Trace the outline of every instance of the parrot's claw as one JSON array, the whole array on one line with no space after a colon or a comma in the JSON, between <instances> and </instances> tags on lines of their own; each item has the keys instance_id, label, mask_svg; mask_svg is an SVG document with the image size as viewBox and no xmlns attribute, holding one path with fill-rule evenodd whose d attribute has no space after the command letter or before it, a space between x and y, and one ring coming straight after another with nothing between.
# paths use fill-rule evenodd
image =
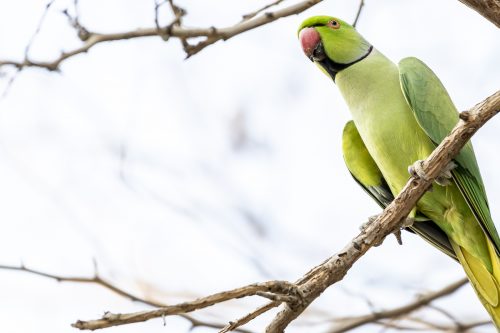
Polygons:
<instances>
[{"instance_id":1,"label":"parrot's claw","mask_svg":"<svg viewBox=\"0 0 500 333\"><path fill-rule=\"evenodd\" d=\"M434 180L437 184L442 186L446 186L451 184L452 173L450 172L457 166L452 160L442 171L438 177ZM423 170L423 160L417 160L414 164L409 166L408 169L409 174L414 177L420 178L424 180L429 180L426 174Z\"/></svg>"},{"instance_id":2,"label":"parrot's claw","mask_svg":"<svg viewBox=\"0 0 500 333\"><path fill-rule=\"evenodd\" d=\"M442 171L441 173L435 180L436 183L442 186L447 186L451 184L451 180L453 176L451 172L451 171L457 167L457 164L452 161L447 164L447 165Z\"/></svg>"},{"instance_id":3,"label":"parrot's claw","mask_svg":"<svg viewBox=\"0 0 500 333\"><path fill-rule=\"evenodd\" d=\"M402 222L401 228L394 232L393 234L394 234L399 245L403 245L401 233L401 230L410 227L415 223L415 219L412 217L407 217L403 223Z\"/></svg>"},{"instance_id":4,"label":"parrot's claw","mask_svg":"<svg viewBox=\"0 0 500 333\"><path fill-rule=\"evenodd\" d=\"M402 243L402 239L401 230L399 229L393 233L396 238L397 241L399 245L400 245L404 244Z\"/></svg>"},{"instance_id":5,"label":"parrot's claw","mask_svg":"<svg viewBox=\"0 0 500 333\"><path fill-rule=\"evenodd\" d=\"M401 226L401 228L392 233L394 234L399 245L402 245L401 229L403 229L404 229L413 225L415 221L415 219L411 217L407 217ZM360 231L365 231L369 225L375 221L379 216L381 214L377 214L369 217L367 222L363 223L360 227ZM383 240L378 243L373 245L376 247L382 244Z\"/></svg>"}]
</instances>

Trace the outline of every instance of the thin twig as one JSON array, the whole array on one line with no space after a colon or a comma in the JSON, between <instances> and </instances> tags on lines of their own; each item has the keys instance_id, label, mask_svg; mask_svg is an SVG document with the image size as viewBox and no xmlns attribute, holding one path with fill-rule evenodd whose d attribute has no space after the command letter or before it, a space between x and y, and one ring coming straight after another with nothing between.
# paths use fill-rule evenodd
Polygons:
<instances>
[{"instance_id":1,"label":"thin twig","mask_svg":"<svg viewBox=\"0 0 500 333\"><path fill-rule=\"evenodd\" d=\"M354 27L356 27L357 24L361 13L364 6L364 0L360 0L359 6L357 12L355 19L352 25Z\"/></svg>"},{"instance_id":2,"label":"thin twig","mask_svg":"<svg viewBox=\"0 0 500 333\"><path fill-rule=\"evenodd\" d=\"M166 4L166 0L160 0L162 1L156 0L155 1L155 16L154 20L155 24L158 34L162 33L161 32L161 30L159 18L159 12L161 7L165 4Z\"/></svg>"},{"instance_id":3,"label":"thin twig","mask_svg":"<svg viewBox=\"0 0 500 333\"><path fill-rule=\"evenodd\" d=\"M225 333L238 330L239 328L240 327L244 325L266 312L280 305L282 303L276 302L270 302L260 307L246 315L234 321L229 322L223 329L218 332L221 333Z\"/></svg>"},{"instance_id":4,"label":"thin twig","mask_svg":"<svg viewBox=\"0 0 500 333\"><path fill-rule=\"evenodd\" d=\"M336 319L344 322L330 330L329 333L342 333L359 327L368 324L374 323L380 320L389 318L394 319L406 315L427 305L439 298L449 295L457 290L468 282L467 278L463 278L437 291L422 295L415 300L405 305L388 310L382 311L376 311L366 315L350 318Z\"/></svg>"},{"instance_id":5,"label":"thin twig","mask_svg":"<svg viewBox=\"0 0 500 333\"><path fill-rule=\"evenodd\" d=\"M34 32L30 38L25 48L24 53L24 59L23 63L25 63L29 57L29 53L34 42L36 38L40 32L43 24L51 7L56 0L51 0L46 4L43 12L40 18L37 26ZM24 67L16 67L15 72L11 75L6 84L4 90L2 94L3 99L7 94L19 73ZM0 66L1 68L1 61Z\"/></svg>"},{"instance_id":6,"label":"thin twig","mask_svg":"<svg viewBox=\"0 0 500 333\"><path fill-rule=\"evenodd\" d=\"M245 21L250 19L256 16L266 10L274 6L278 5L284 1L285 0L275 0L275 1L267 5L266 5L259 9L253 12L246 14L242 16L242 21Z\"/></svg>"},{"instance_id":7,"label":"thin twig","mask_svg":"<svg viewBox=\"0 0 500 333\"><path fill-rule=\"evenodd\" d=\"M408 317L406 320L412 322L414 322L424 327L420 328L420 330L428 331L430 329L437 331L449 332L460 333L469 332L471 329L482 326L493 326L492 320L483 320L475 321L468 323L462 323L453 321L450 325L440 324L419 318ZM387 322L377 322L377 324L382 325L389 326Z\"/></svg>"}]
</instances>

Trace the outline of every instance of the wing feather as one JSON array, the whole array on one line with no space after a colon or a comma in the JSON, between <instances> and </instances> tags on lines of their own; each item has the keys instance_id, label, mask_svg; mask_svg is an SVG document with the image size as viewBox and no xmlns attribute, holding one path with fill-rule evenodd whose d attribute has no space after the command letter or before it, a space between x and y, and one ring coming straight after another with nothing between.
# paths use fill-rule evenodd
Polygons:
<instances>
[{"instance_id":1,"label":"wing feather","mask_svg":"<svg viewBox=\"0 0 500 333\"><path fill-rule=\"evenodd\" d=\"M437 76L420 60L411 57L400 60L399 65L401 87L407 102L413 112L418 123L428 136L437 146L452 130L459 120L459 114L449 95ZM471 142L468 142L454 159L459 166L452 171L453 178L488 238L492 241L498 254L500 254L500 239L491 216L484 186Z\"/></svg>"}]
</instances>

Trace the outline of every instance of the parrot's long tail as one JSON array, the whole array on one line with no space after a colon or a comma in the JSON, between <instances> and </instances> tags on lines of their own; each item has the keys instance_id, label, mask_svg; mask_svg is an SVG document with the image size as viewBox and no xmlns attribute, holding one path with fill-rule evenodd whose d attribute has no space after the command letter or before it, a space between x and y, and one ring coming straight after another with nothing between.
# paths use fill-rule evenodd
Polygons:
<instances>
[{"instance_id":1,"label":"parrot's long tail","mask_svg":"<svg viewBox=\"0 0 500 333\"><path fill-rule=\"evenodd\" d=\"M492 270L491 272L486 268L482 262L470 254L465 249L454 242L450 239L451 244L471 283L479 299L490 315L499 333L500 331L500 260L491 241L487 239L488 248L492 264Z\"/></svg>"}]
</instances>

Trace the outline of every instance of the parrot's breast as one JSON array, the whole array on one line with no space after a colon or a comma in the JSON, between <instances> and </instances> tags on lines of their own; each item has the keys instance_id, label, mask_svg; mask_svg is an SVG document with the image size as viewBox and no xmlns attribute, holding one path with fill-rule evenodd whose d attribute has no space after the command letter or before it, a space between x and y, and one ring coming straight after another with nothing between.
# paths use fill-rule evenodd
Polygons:
<instances>
[{"instance_id":1,"label":"parrot's breast","mask_svg":"<svg viewBox=\"0 0 500 333\"><path fill-rule=\"evenodd\" d=\"M434 148L433 144L418 124L412 112L409 108L400 87L398 67L375 49L367 58L339 73L337 77L337 84L352 113L353 119L368 150L384 175L393 193L398 194L409 178L407 168L417 160L426 158Z\"/></svg>"}]
</instances>

